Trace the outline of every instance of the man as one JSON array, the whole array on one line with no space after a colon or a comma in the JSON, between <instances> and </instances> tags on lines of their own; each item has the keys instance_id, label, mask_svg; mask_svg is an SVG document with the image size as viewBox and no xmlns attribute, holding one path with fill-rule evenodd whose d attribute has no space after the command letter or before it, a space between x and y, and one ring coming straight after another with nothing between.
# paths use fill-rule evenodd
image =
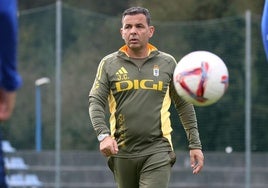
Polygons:
<instances>
[{"instance_id":1,"label":"man","mask_svg":"<svg viewBox=\"0 0 268 188\"><path fill-rule=\"evenodd\" d=\"M21 78L17 71L17 34L18 30L17 21L17 4L16 0L0 0L0 123L3 121L8 120L12 114L15 103L16 94L16 90L21 86ZM5 169L4 165L2 148L0 147L0 188L6 188L7 186L5 179ZM0 145L2 140L0 134Z\"/></svg>"},{"instance_id":2,"label":"man","mask_svg":"<svg viewBox=\"0 0 268 188\"><path fill-rule=\"evenodd\" d=\"M186 132L189 142L191 164L194 174L199 173L203 166L204 157L201 148L195 112L192 105L182 100L176 93L172 82L173 74L176 64L175 59L170 55L160 51L155 47L149 43L149 39L154 35L154 27L150 25L150 15L147 9L140 7L133 7L124 11L122 19L121 35L126 44L116 52L104 57L100 63L95 80L89 95L89 113L91 121L100 143L100 150L102 154L108 158L109 167L113 171L116 182L119 188L167 188L170 177L171 168L175 160L175 156L172 145L171 136L172 128L171 128L169 108L171 103L172 98ZM108 100L110 112L110 130L105 122L105 106Z\"/></svg>"}]
</instances>

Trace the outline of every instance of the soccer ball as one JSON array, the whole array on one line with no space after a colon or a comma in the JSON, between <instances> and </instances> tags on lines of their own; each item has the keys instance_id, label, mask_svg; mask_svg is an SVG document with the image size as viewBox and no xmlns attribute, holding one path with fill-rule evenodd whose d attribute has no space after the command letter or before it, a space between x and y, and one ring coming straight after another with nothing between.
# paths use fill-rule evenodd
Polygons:
<instances>
[{"instance_id":1,"label":"soccer ball","mask_svg":"<svg viewBox=\"0 0 268 188\"><path fill-rule=\"evenodd\" d=\"M174 71L173 79L175 88L179 96L180 96L185 100L191 103L196 106L207 106L215 103L223 96L225 92L228 87L229 77L228 70L225 64L221 58L214 54L210 52L206 51L194 51L184 56L178 63Z\"/></svg>"}]
</instances>

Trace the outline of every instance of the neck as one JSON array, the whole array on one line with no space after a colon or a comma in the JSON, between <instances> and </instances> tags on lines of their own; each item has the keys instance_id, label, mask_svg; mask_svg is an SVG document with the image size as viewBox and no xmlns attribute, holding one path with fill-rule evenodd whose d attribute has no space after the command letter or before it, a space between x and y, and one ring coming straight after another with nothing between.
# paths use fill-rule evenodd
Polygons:
<instances>
[{"instance_id":1,"label":"neck","mask_svg":"<svg viewBox=\"0 0 268 188\"><path fill-rule=\"evenodd\" d=\"M138 58L138 59L142 58L146 58L148 55L148 49L147 47L144 49L140 49L134 50L136 49L132 50L134 49L127 48L127 52L129 56L129 57L134 58Z\"/></svg>"}]
</instances>

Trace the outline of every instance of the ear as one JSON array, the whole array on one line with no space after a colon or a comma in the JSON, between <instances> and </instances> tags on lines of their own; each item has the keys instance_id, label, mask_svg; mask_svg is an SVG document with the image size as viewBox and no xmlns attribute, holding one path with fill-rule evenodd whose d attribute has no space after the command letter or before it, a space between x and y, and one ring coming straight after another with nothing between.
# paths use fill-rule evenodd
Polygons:
<instances>
[{"instance_id":1,"label":"ear","mask_svg":"<svg viewBox=\"0 0 268 188\"><path fill-rule=\"evenodd\" d=\"M124 40L123 31L122 27L121 29L120 27L120 31L122 39Z\"/></svg>"},{"instance_id":2,"label":"ear","mask_svg":"<svg viewBox=\"0 0 268 188\"><path fill-rule=\"evenodd\" d=\"M149 26L149 33L150 31L149 35L150 39L153 35L155 30L154 26Z\"/></svg>"}]
</instances>

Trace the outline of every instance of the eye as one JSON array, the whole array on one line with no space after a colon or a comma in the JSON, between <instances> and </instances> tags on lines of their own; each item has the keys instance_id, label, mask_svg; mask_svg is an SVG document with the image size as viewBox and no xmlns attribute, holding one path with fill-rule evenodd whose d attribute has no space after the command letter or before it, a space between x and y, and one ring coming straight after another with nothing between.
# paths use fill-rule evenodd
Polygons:
<instances>
[{"instance_id":1,"label":"eye","mask_svg":"<svg viewBox=\"0 0 268 188\"><path fill-rule=\"evenodd\" d=\"M144 25L142 24L138 24L137 23L136 28L144 28Z\"/></svg>"},{"instance_id":2,"label":"eye","mask_svg":"<svg viewBox=\"0 0 268 188\"><path fill-rule=\"evenodd\" d=\"M130 29L131 27L131 25L126 25L125 24L124 29Z\"/></svg>"}]
</instances>

